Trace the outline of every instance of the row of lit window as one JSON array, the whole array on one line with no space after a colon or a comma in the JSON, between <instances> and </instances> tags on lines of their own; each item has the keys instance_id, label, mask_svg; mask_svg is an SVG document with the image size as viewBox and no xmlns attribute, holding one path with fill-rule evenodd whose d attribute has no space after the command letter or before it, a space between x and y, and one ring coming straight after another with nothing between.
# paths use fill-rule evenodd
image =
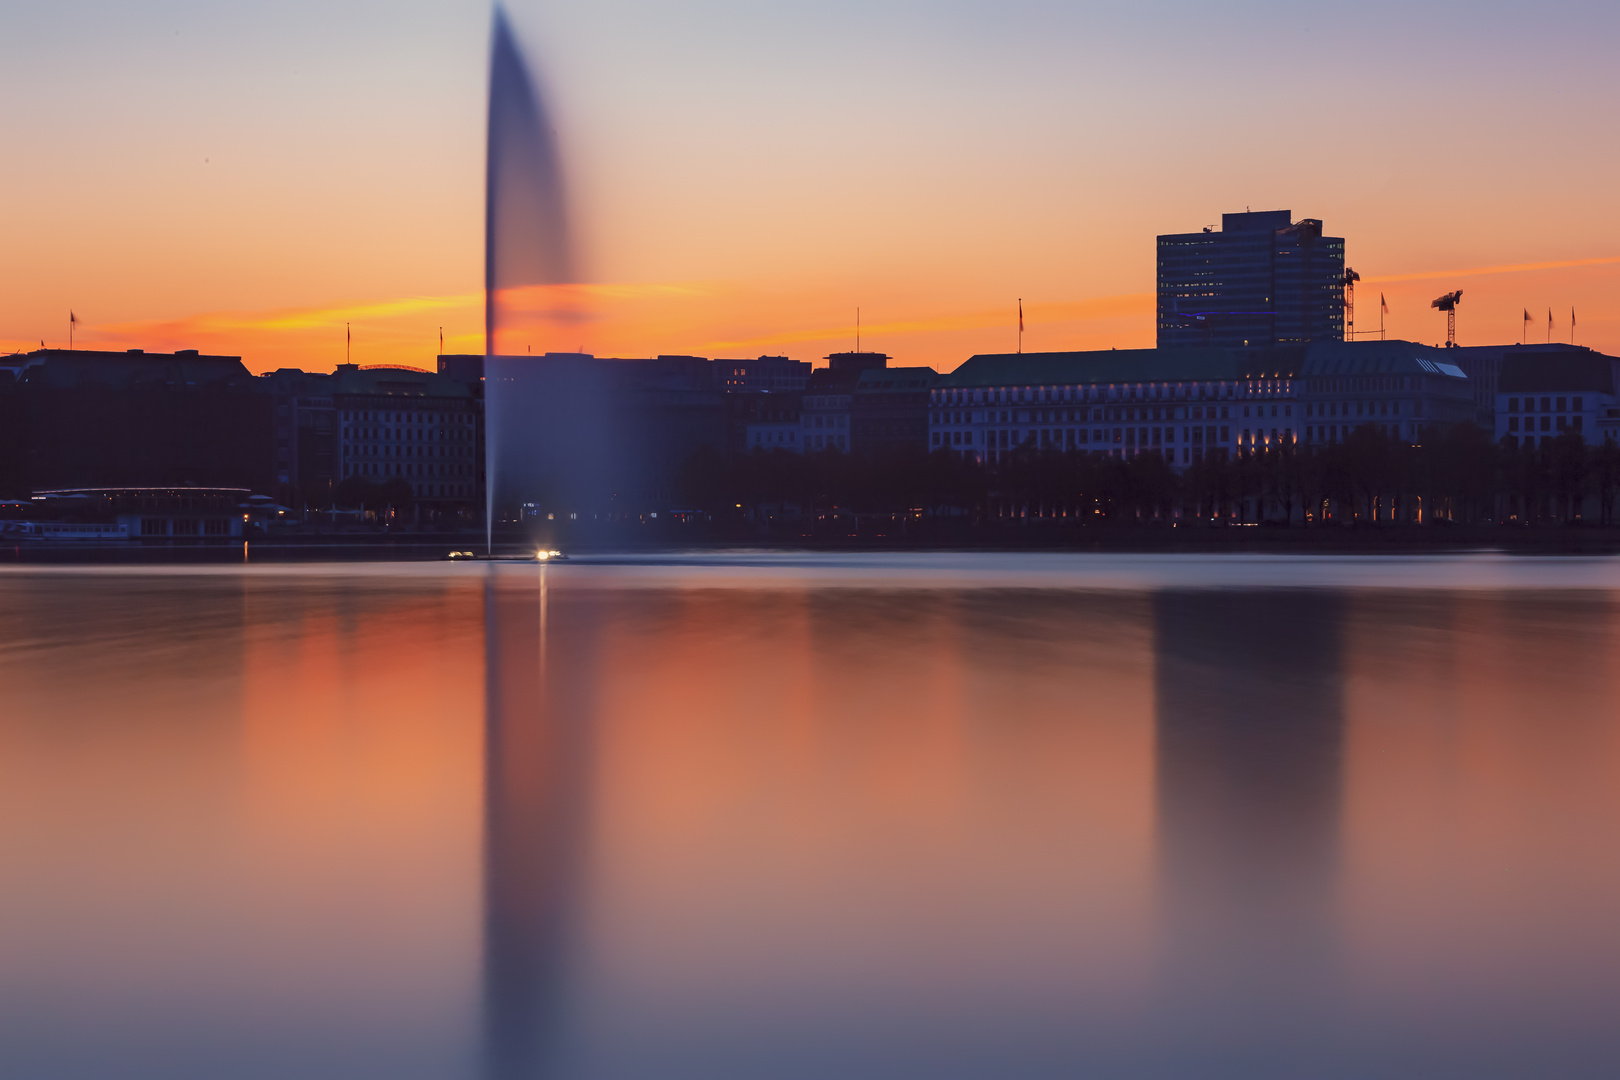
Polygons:
<instances>
[{"instance_id":1,"label":"row of lit window","mask_svg":"<svg viewBox=\"0 0 1620 1080\"><path fill-rule=\"evenodd\" d=\"M1131 446L1160 446L1176 444L1176 427L1158 427L1095 429L1080 428L1032 429L998 429L976 434L972 432L934 432L932 446L971 446L982 442L993 448L1008 448L1025 444L1045 446L1108 444ZM1180 429L1183 443L1216 443L1217 428L1200 426ZM1220 426L1218 437L1220 442L1230 442L1230 426ZM1246 428L1242 441L1252 444L1256 437ZM1257 437L1263 442L1266 438L1263 428ZM1272 439L1278 437L1277 429L1272 429Z\"/></svg>"},{"instance_id":2,"label":"row of lit window","mask_svg":"<svg viewBox=\"0 0 1620 1080\"><path fill-rule=\"evenodd\" d=\"M1544 413L1573 411L1578 412L1583 411L1584 398L1578 396L1573 398L1559 397L1540 397L1540 412ZM1537 399L1533 397L1524 397L1522 411L1528 413L1538 411L1536 407ZM1517 397L1509 397L1507 411L1511 413L1521 412L1520 405L1521 399Z\"/></svg>"},{"instance_id":3,"label":"row of lit window","mask_svg":"<svg viewBox=\"0 0 1620 1080\"><path fill-rule=\"evenodd\" d=\"M466 442L471 441L473 435L471 431L463 430L441 429L437 432L431 428L396 428L392 427L366 428L356 426L343 428L341 436L345 439L359 439L385 441L445 441Z\"/></svg>"},{"instance_id":4,"label":"row of lit window","mask_svg":"<svg viewBox=\"0 0 1620 1080\"><path fill-rule=\"evenodd\" d=\"M1350 417L1352 404L1355 416L1399 416L1401 411L1401 402L1394 400L1377 400L1379 401L1331 402L1307 403L1305 415L1321 417ZM1422 415L1422 402L1418 400L1411 403L1410 411L1415 415Z\"/></svg>"},{"instance_id":5,"label":"row of lit window","mask_svg":"<svg viewBox=\"0 0 1620 1080\"><path fill-rule=\"evenodd\" d=\"M1024 416L1032 416L1035 423L1062 422L1099 422L1108 420L1151 421L1176 420L1230 419L1237 406L1218 406L1211 405L1176 408L1151 408L1145 407L1067 410L1045 410L1020 415L1020 422L1026 422ZM1245 405L1241 407L1241 418L1266 415L1268 407L1270 417L1291 417L1292 403L1265 405ZM979 423L979 413L964 412L932 413L931 421L934 425ZM1013 423L1012 411L1004 410L985 413L982 423Z\"/></svg>"},{"instance_id":6,"label":"row of lit window","mask_svg":"<svg viewBox=\"0 0 1620 1080\"><path fill-rule=\"evenodd\" d=\"M471 425L473 421L472 414L462 412L450 413L439 411L406 410L401 411L357 410L344 410L341 419L346 422L351 421L390 423L456 423Z\"/></svg>"},{"instance_id":7,"label":"row of lit window","mask_svg":"<svg viewBox=\"0 0 1620 1080\"><path fill-rule=\"evenodd\" d=\"M1578 432L1583 430L1583 416L1579 415L1568 417L1560 415L1556 417L1556 431L1572 430ZM1554 431L1553 423L1554 417L1550 415L1541 415L1539 427L1542 432ZM1520 431L1520 417L1511 415L1507 420L1507 431L1511 433ZM1523 430L1528 432L1536 429L1537 418L1533 416L1525 416Z\"/></svg>"},{"instance_id":8,"label":"row of lit window","mask_svg":"<svg viewBox=\"0 0 1620 1080\"><path fill-rule=\"evenodd\" d=\"M349 441L343 444L344 455L350 457L357 456L427 458L469 458L474 455L471 447L422 447ZM423 450L435 449L441 451L436 454L418 454L405 452L418 449Z\"/></svg>"},{"instance_id":9,"label":"row of lit window","mask_svg":"<svg viewBox=\"0 0 1620 1080\"><path fill-rule=\"evenodd\" d=\"M1113 384L1106 385L1034 386L969 389L945 389L932 391L931 403L937 405L999 404L1091 402L1136 400L1140 401L1248 397L1268 398L1289 395L1292 389L1291 381L1284 379L1258 379L1237 383L1222 382Z\"/></svg>"}]
</instances>

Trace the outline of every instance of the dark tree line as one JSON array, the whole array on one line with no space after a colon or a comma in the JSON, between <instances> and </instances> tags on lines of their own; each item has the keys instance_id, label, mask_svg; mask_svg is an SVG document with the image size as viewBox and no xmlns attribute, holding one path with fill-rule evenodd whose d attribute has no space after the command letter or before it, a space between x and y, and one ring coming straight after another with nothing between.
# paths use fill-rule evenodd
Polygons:
<instances>
[{"instance_id":1,"label":"dark tree line","mask_svg":"<svg viewBox=\"0 0 1620 1080\"><path fill-rule=\"evenodd\" d=\"M758 520L828 512L958 518L976 524L1059 517L1073 523L1138 522L1197 519L1220 524L1268 522L1306 527L1328 524L1569 523L1579 520L1611 525L1620 484L1620 448L1610 442L1591 448L1573 433L1534 450L1499 444L1473 424L1459 424L1424 446L1402 443L1366 425L1340 443L1317 447L1296 444L1232 455L1220 451L1177 472L1155 452L1124 459L1097 453L1019 448L995 463L980 463L948 450L864 455L828 451L805 455L758 450L727 460L706 447L693 455L681 470L679 490L691 509Z\"/></svg>"}]
</instances>

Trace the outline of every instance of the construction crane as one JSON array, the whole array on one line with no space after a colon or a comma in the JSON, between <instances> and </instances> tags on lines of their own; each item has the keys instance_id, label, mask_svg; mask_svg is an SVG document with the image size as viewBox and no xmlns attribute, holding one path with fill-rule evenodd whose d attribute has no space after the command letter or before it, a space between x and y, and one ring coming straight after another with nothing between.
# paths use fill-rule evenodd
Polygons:
<instances>
[{"instance_id":1,"label":"construction crane","mask_svg":"<svg viewBox=\"0 0 1620 1080\"><path fill-rule=\"evenodd\" d=\"M1354 325L1354 283L1360 280L1360 275L1347 266L1344 271L1343 279L1345 322L1344 340L1353 341L1355 336Z\"/></svg>"},{"instance_id":2,"label":"construction crane","mask_svg":"<svg viewBox=\"0 0 1620 1080\"><path fill-rule=\"evenodd\" d=\"M1456 347L1455 338L1455 314L1457 305L1460 301L1462 290L1458 290L1441 296L1432 302L1431 307L1446 313L1447 317L1447 334L1446 347Z\"/></svg>"}]
</instances>

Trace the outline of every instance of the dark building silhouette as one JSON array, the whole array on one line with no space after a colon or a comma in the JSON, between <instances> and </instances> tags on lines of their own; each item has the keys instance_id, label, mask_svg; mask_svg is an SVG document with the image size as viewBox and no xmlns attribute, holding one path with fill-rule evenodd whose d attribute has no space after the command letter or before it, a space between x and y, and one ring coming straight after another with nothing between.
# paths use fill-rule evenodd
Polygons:
<instances>
[{"instance_id":1,"label":"dark building silhouette","mask_svg":"<svg viewBox=\"0 0 1620 1080\"><path fill-rule=\"evenodd\" d=\"M886 354L867 351L852 351L831 354L824 358L829 361L829 370L842 373L863 371L868 369L886 367L890 357Z\"/></svg>"},{"instance_id":2,"label":"dark building silhouette","mask_svg":"<svg viewBox=\"0 0 1620 1080\"><path fill-rule=\"evenodd\" d=\"M331 376L284 368L259 377L260 390L270 396L274 404L273 421L275 485L271 492L278 502L300 511L307 507L323 508L335 503L336 467L336 445Z\"/></svg>"},{"instance_id":3,"label":"dark building silhouette","mask_svg":"<svg viewBox=\"0 0 1620 1080\"><path fill-rule=\"evenodd\" d=\"M273 402L237 357L204 355L188 349L171 354L48 349L14 358L16 377L0 383L0 444L9 460L0 468L15 495L38 489L191 485L268 490L275 477L271 435Z\"/></svg>"},{"instance_id":4,"label":"dark building silhouette","mask_svg":"<svg viewBox=\"0 0 1620 1080\"><path fill-rule=\"evenodd\" d=\"M484 354L442 354L437 357L437 372L470 386L481 385L484 377Z\"/></svg>"},{"instance_id":5,"label":"dark building silhouette","mask_svg":"<svg viewBox=\"0 0 1620 1080\"><path fill-rule=\"evenodd\" d=\"M717 359L712 362L719 368L724 391L731 393L752 393L759 392L778 393L804 390L813 366L807 361L793 361L784 356L761 356L755 359Z\"/></svg>"},{"instance_id":6,"label":"dark building silhouette","mask_svg":"<svg viewBox=\"0 0 1620 1080\"><path fill-rule=\"evenodd\" d=\"M1322 222L1312 218L1293 223L1290 210L1222 215L1222 229L1157 237L1157 343L1160 347L1202 345L1233 347L1300 344L1343 339L1344 239L1323 235Z\"/></svg>"},{"instance_id":7,"label":"dark building silhouette","mask_svg":"<svg viewBox=\"0 0 1620 1080\"><path fill-rule=\"evenodd\" d=\"M1164 956L1158 1005L1163 1028L1177 1032L1177 1045L1163 1048L1198 1076L1284 1077L1309 1074L1325 1026L1336 1013L1331 999L1338 977L1336 894L1340 853L1344 719L1341 627L1345 614L1342 598L1320 591L1162 592L1154 601L1157 842Z\"/></svg>"},{"instance_id":8,"label":"dark building silhouette","mask_svg":"<svg viewBox=\"0 0 1620 1080\"><path fill-rule=\"evenodd\" d=\"M862 369L851 396L851 448L856 454L888 454L902 451L923 452L928 444L930 391L939 379L938 373L930 367L881 368Z\"/></svg>"}]
</instances>

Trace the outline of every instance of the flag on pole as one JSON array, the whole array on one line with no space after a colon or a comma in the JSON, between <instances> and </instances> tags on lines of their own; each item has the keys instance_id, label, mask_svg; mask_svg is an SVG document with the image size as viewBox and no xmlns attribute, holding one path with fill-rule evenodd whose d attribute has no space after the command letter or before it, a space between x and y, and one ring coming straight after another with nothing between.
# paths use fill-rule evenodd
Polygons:
<instances>
[{"instance_id":1,"label":"flag on pole","mask_svg":"<svg viewBox=\"0 0 1620 1080\"><path fill-rule=\"evenodd\" d=\"M1021 297L1018 302L1019 331L1023 333L1024 327L1024 317L1022 309Z\"/></svg>"},{"instance_id":2,"label":"flag on pole","mask_svg":"<svg viewBox=\"0 0 1620 1080\"><path fill-rule=\"evenodd\" d=\"M1381 292L1380 296L1381 314L1388 314L1390 309L1384 296Z\"/></svg>"},{"instance_id":3,"label":"flag on pole","mask_svg":"<svg viewBox=\"0 0 1620 1080\"><path fill-rule=\"evenodd\" d=\"M70 324L77 325L76 315L70 309Z\"/></svg>"}]
</instances>

